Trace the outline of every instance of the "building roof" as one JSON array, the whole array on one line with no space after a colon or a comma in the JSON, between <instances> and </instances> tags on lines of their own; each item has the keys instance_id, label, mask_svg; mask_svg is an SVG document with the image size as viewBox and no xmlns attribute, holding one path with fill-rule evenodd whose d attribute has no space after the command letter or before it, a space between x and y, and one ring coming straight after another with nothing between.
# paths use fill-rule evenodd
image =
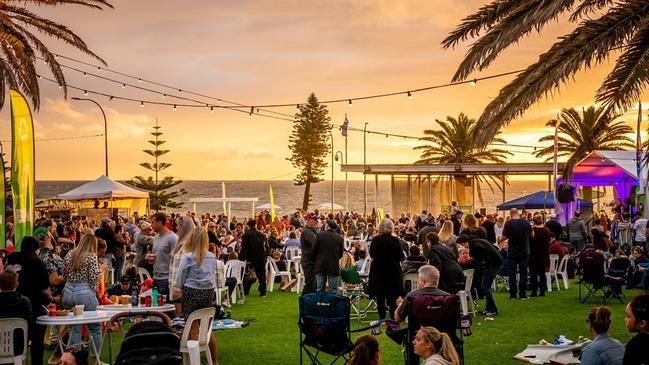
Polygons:
<instances>
[{"instance_id":1,"label":"building roof","mask_svg":"<svg viewBox=\"0 0 649 365\"><path fill-rule=\"evenodd\" d=\"M462 164L369 164L365 165L365 174L374 175L455 175L478 174L520 174L524 175L535 174L551 174L553 171L553 163L464 163ZM350 164L341 166L341 172L357 172L362 173L364 170L364 164ZM559 172L563 169L564 163L559 163Z\"/></svg>"}]
</instances>

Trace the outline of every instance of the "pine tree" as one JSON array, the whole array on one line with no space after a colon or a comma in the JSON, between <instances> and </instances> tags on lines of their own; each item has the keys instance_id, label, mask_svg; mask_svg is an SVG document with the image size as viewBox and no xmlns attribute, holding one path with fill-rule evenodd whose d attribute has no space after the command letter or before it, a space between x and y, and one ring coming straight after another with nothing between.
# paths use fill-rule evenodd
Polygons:
<instances>
[{"instance_id":1,"label":"pine tree","mask_svg":"<svg viewBox=\"0 0 649 365\"><path fill-rule=\"evenodd\" d=\"M156 160L153 164L144 162L139 165L155 173L155 179L151 176L146 178L142 176L135 176L133 180L127 181L130 185L149 192L150 204L151 209L158 211L166 207L171 208L181 208L183 203L174 202L174 199L188 193L183 189L167 192L167 190L181 183L183 180L176 180L171 176L166 176L160 182L158 173L168 168L173 164L163 162L159 162L159 158L171 150L163 150L158 148L167 141L158 139L163 133L159 131L160 127L156 118L156 125L152 128L155 130L149 134L154 135L154 140L147 141L154 146L153 150L148 149L142 151L151 156Z\"/></svg>"},{"instance_id":2,"label":"pine tree","mask_svg":"<svg viewBox=\"0 0 649 365\"><path fill-rule=\"evenodd\" d=\"M289 139L289 147L291 151L291 155L287 160L291 161L292 165L300 171L294 180L294 185L305 185L305 189L302 207L302 209L307 210L311 198L310 189L312 183L317 183L323 180L322 176L327 165L325 158L329 152L330 148L329 139L329 132L331 129L330 119L326 106L320 105L317 98L313 92L307 99L307 103L299 105L299 110L295 115L293 130Z\"/></svg>"}]
</instances>

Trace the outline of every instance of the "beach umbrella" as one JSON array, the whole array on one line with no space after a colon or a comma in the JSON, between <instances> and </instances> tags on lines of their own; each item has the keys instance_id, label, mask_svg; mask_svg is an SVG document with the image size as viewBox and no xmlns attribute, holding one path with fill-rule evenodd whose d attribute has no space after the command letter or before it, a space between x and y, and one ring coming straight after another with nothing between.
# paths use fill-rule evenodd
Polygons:
<instances>
[{"instance_id":1,"label":"beach umbrella","mask_svg":"<svg viewBox=\"0 0 649 365\"><path fill-rule=\"evenodd\" d=\"M552 192L541 191L531 194L506 202L497 206L497 210L508 210L513 208L522 209L554 209L554 200ZM580 207L592 206L592 202L582 199L578 199Z\"/></svg>"},{"instance_id":2,"label":"beach umbrella","mask_svg":"<svg viewBox=\"0 0 649 365\"><path fill-rule=\"evenodd\" d=\"M322 203L315 207L315 210L327 210L331 211L332 209L332 203L330 202L326 202L328 203ZM333 206L333 210L337 210L341 211L345 210L345 207L342 206L334 203Z\"/></svg>"},{"instance_id":3,"label":"beach umbrella","mask_svg":"<svg viewBox=\"0 0 649 365\"><path fill-rule=\"evenodd\" d=\"M271 209L271 205L270 203L266 203L261 205L260 205L256 207L256 209L261 210L267 210ZM279 206L277 206L279 205L274 205L275 210L280 210L283 208Z\"/></svg>"}]
</instances>

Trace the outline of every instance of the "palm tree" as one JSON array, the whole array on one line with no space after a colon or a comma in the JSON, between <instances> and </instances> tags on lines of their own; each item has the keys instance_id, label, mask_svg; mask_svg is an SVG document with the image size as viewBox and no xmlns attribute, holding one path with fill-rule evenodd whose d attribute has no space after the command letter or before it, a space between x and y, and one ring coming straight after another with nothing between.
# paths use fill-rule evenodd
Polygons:
<instances>
[{"instance_id":1,"label":"palm tree","mask_svg":"<svg viewBox=\"0 0 649 365\"><path fill-rule=\"evenodd\" d=\"M573 77L577 71L589 68L608 61L613 52L620 52L614 68L608 75L596 92L596 100L602 104L607 112L626 109L636 102L649 80L649 2L645 0L564 0L528 1L516 0L494 0L463 20L461 24L442 42L444 48L454 47L460 42L472 38L478 38L472 45L453 78L454 81L466 80L473 71L486 69L498 56L501 52L535 30L539 32L549 23L553 23L558 19L565 19L576 24L573 31L563 36L538 58L537 62L529 66L500 91L499 95L487 106L477 123L477 143L481 146L486 146L499 129L520 115L541 97L552 93ZM605 125L595 125L594 134L600 133ZM577 150L582 153L586 146L579 146Z\"/></svg>"},{"instance_id":2,"label":"palm tree","mask_svg":"<svg viewBox=\"0 0 649 365\"><path fill-rule=\"evenodd\" d=\"M2 25L0 29L0 41L2 45L0 49L0 107L2 107L7 89L11 88L22 91L26 96L30 98L35 109L39 109L40 103L40 92L37 73L35 65L39 57L47 64L51 72L67 97L67 90L65 78L56 58L39 38L31 31L35 30L39 33L61 40L71 46L95 58L104 64L106 63L91 51L80 37L75 34L64 25L39 16L26 8L18 5L25 3L41 6L55 6L63 4L75 4L103 10L104 6L112 8L111 4L104 0L5 0L0 2L0 18L2 18Z\"/></svg>"},{"instance_id":3,"label":"palm tree","mask_svg":"<svg viewBox=\"0 0 649 365\"><path fill-rule=\"evenodd\" d=\"M414 147L413 150L421 150L421 157L415 164L437 164L494 162L499 163L504 162L505 156L513 154L507 150L495 148L478 147L473 141L476 130L476 120L468 117L461 112L456 119L448 115L446 121L434 120L442 130L430 129L424 130L425 137L419 139L428 142L427 144ZM461 205L467 201L464 188L470 184L469 177L465 175L456 175L452 177L456 184L458 194L457 198ZM505 183L499 177L493 176L477 175L476 185L480 202L483 204L483 199L480 187L480 181L484 182L494 191L492 184ZM497 137L498 131L489 143L507 144L504 139ZM438 178L437 183L442 179Z\"/></svg>"},{"instance_id":4,"label":"palm tree","mask_svg":"<svg viewBox=\"0 0 649 365\"><path fill-rule=\"evenodd\" d=\"M557 141L558 148L557 157L568 157L563 176L568 178L575 164L584 158L591 152L595 150L613 150L634 149L635 145L629 134L633 133L633 129L629 126L620 121L614 121L621 115L613 113L608 113L604 107L591 106L579 113L575 108L562 109L558 131ZM552 160L554 151L554 144L534 152L535 157L540 158L547 156L546 161ZM592 188L586 186L583 191L583 199L592 200ZM554 134L542 137L538 142L554 141ZM550 120L545 125L554 128L558 120Z\"/></svg>"},{"instance_id":5,"label":"palm tree","mask_svg":"<svg viewBox=\"0 0 649 365\"><path fill-rule=\"evenodd\" d=\"M621 115L617 114L607 114L605 108L592 106L582 110L581 114L574 108L562 109L558 131L558 157L569 157L566 166L566 171L571 171L574 165L594 150L614 150L635 149L635 144L629 135L634 132L632 128L620 121L614 121ZM534 152L535 157L539 158L546 157L546 161L552 160L554 146L552 145ZM541 137L538 142L554 141L554 134ZM557 120L547 121L546 126L555 128ZM601 133L593 133L597 129L602 129Z\"/></svg>"}]
</instances>

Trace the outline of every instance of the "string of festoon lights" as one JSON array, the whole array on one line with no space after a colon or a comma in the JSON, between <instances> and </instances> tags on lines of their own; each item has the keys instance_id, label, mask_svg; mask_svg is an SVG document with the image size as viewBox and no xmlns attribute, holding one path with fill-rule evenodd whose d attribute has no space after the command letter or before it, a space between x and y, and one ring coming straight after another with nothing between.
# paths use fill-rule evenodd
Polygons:
<instances>
[{"instance_id":1,"label":"string of festoon lights","mask_svg":"<svg viewBox=\"0 0 649 365\"><path fill-rule=\"evenodd\" d=\"M101 134L85 135L77 136L63 137L41 138L34 139L35 142L46 142L57 141L78 140L93 138L102 137L105 135L102 132ZM1 143L9 143L12 141L8 140L0 140Z\"/></svg>"},{"instance_id":2,"label":"string of festoon lights","mask_svg":"<svg viewBox=\"0 0 649 365\"><path fill-rule=\"evenodd\" d=\"M64 64L59 63L60 67L79 73L84 77L88 76L119 85L123 88L131 88L159 95L164 99L171 98L183 101L182 103L126 97L93 90L74 84L66 83L66 87L82 92L86 97L90 94L107 97L109 101L119 100L139 103L142 108L147 104L162 106L170 106L174 112L179 108L204 108L214 113L215 109L229 110L256 116L294 122L293 115L267 109L274 108L295 106L298 111L302 104L296 103L250 105L203 94L135 76L118 71L102 66L86 62L59 54L55 54L56 59L61 58L94 68L98 71L103 71L131 79L138 83L126 82ZM387 97L399 95L405 95L411 100L414 93L466 84L474 86L480 81L507 76L513 74L520 73L523 69L509 72L481 77L466 81L429 86L410 90L348 98L342 98L322 101L321 104L329 104L347 102L349 106L353 106L353 101ZM392 137L415 140L422 140L422 137L399 134L351 127L347 127L347 131L364 132L368 134L383 135L387 138ZM491 145L501 145L511 147L522 147L536 150L538 146L491 143ZM167 89L169 91L162 91L143 86L142 82ZM216 101L218 103L209 103L189 97L189 95L196 96ZM58 81L37 74L38 78L58 84ZM341 128L343 125L333 123L332 128ZM524 153L531 153L528 151L518 151L514 150L511 152ZM39 57L43 62L47 63L45 59ZM184 95L177 95L173 92L181 93Z\"/></svg>"}]
</instances>

